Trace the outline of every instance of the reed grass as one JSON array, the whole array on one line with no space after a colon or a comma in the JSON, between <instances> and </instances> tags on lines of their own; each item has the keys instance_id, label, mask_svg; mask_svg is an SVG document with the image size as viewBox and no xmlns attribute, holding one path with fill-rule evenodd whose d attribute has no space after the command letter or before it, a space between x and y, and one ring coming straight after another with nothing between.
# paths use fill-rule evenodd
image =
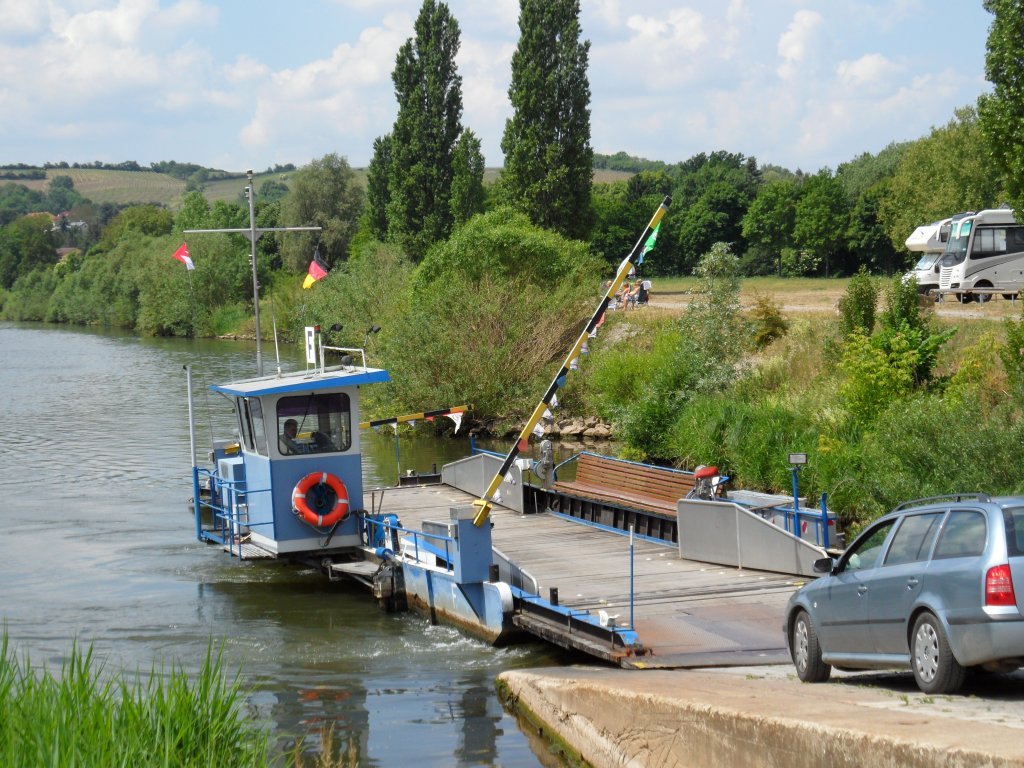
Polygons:
<instances>
[{"instance_id":1,"label":"reed grass","mask_svg":"<svg viewBox=\"0 0 1024 768\"><path fill-rule=\"evenodd\" d=\"M83 650L76 643L58 675L33 667L27 657L19 661L4 630L0 646L0 766L116 766L207 767L255 766L267 764L268 735L248 720L243 710L244 698L237 675L232 681L224 674L222 655L209 648L202 668L194 679L177 667L169 673L154 669L146 676L111 672L94 654L92 647Z\"/></svg>"}]
</instances>

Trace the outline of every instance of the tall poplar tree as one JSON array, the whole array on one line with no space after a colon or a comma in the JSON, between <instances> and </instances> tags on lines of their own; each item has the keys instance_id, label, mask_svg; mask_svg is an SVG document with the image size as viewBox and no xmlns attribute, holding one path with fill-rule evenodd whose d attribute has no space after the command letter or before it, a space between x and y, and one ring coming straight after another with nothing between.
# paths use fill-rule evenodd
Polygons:
<instances>
[{"instance_id":1,"label":"tall poplar tree","mask_svg":"<svg viewBox=\"0 0 1024 768\"><path fill-rule=\"evenodd\" d=\"M993 93L980 96L978 107L980 123L991 153L1002 175L1008 193L1019 220L1024 213L1024 49L1020 43L1024 38L1024 0L984 0L983 7L994 15L987 42L986 65L986 77L993 85Z\"/></svg>"},{"instance_id":2,"label":"tall poplar tree","mask_svg":"<svg viewBox=\"0 0 1024 768\"><path fill-rule=\"evenodd\" d=\"M506 125L501 145L506 163L500 180L503 199L528 214L533 222L567 236L582 239L588 235L591 221L591 193L593 152L590 142L590 89L587 73L590 42L580 40L580 0L520 0L520 41L512 59L512 78L509 92L513 113Z\"/></svg>"},{"instance_id":3,"label":"tall poplar tree","mask_svg":"<svg viewBox=\"0 0 1024 768\"><path fill-rule=\"evenodd\" d=\"M385 241L388 229L387 207L390 200L391 146L391 134L376 138L373 144L373 156L367 170L367 194L365 216L369 231L376 240Z\"/></svg>"},{"instance_id":4,"label":"tall poplar tree","mask_svg":"<svg viewBox=\"0 0 1024 768\"><path fill-rule=\"evenodd\" d=\"M457 72L455 58L460 46L460 32L458 24L445 3L425 0L415 23L415 35L400 48L392 76L398 107L398 114L392 131L387 211L388 239L397 242L412 259L419 261L432 243L447 238L452 229L451 195L453 150L461 132L462 99L461 78Z\"/></svg>"}]
</instances>

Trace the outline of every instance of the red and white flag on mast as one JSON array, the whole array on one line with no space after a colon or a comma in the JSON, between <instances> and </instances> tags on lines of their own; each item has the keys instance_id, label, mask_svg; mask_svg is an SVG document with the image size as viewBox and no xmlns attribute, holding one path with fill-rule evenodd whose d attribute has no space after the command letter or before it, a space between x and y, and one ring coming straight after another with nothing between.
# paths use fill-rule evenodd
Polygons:
<instances>
[{"instance_id":1,"label":"red and white flag on mast","mask_svg":"<svg viewBox=\"0 0 1024 768\"><path fill-rule=\"evenodd\" d=\"M183 242L181 246L177 249L173 255L174 258L182 262L190 272L195 268L187 248L187 244Z\"/></svg>"}]
</instances>

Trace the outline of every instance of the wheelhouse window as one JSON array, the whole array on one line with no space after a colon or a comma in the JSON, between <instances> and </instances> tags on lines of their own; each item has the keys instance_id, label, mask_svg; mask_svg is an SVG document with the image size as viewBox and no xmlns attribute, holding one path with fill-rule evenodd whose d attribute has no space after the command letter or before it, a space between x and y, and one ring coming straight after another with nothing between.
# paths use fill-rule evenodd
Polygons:
<instances>
[{"instance_id":1,"label":"wheelhouse window","mask_svg":"<svg viewBox=\"0 0 1024 768\"><path fill-rule=\"evenodd\" d=\"M239 429L244 448L251 453L258 453L264 456L268 455L268 449L265 425L261 402L258 398L237 398L236 408L239 420Z\"/></svg>"},{"instance_id":2,"label":"wheelhouse window","mask_svg":"<svg viewBox=\"0 0 1024 768\"><path fill-rule=\"evenodd\" d=\"M280 398L277 405L277 428L279 452L283 455L294 455L343 452L351 448L351 412L349 395L341 393L321 394L310 393L305 395Z\"/></svg>"}]
</instances>

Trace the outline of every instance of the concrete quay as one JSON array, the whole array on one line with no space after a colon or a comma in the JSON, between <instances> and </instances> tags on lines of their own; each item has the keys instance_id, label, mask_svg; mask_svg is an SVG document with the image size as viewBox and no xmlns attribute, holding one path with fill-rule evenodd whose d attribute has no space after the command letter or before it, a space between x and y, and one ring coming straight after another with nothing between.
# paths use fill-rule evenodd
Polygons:
<instances>
[{"instance_id":1,"label":"concrete quay","mask_svg":"<svg viewBox=\"0 0 1024 768\"><path fill-rule=\"evenodd\" d=\"M1024 673L978 676L970 680L960 696L929 696L919 692L910 673L834 673L831 682L816 685L800 683L790 666L735 667L718 669L633 671L583 666L506 672L498 677L498 690L506 706L553 744L594 768L632 766L666 768L741 768L752 766L854 768L1024 766Z\"/></svg>"}]
</instances>

